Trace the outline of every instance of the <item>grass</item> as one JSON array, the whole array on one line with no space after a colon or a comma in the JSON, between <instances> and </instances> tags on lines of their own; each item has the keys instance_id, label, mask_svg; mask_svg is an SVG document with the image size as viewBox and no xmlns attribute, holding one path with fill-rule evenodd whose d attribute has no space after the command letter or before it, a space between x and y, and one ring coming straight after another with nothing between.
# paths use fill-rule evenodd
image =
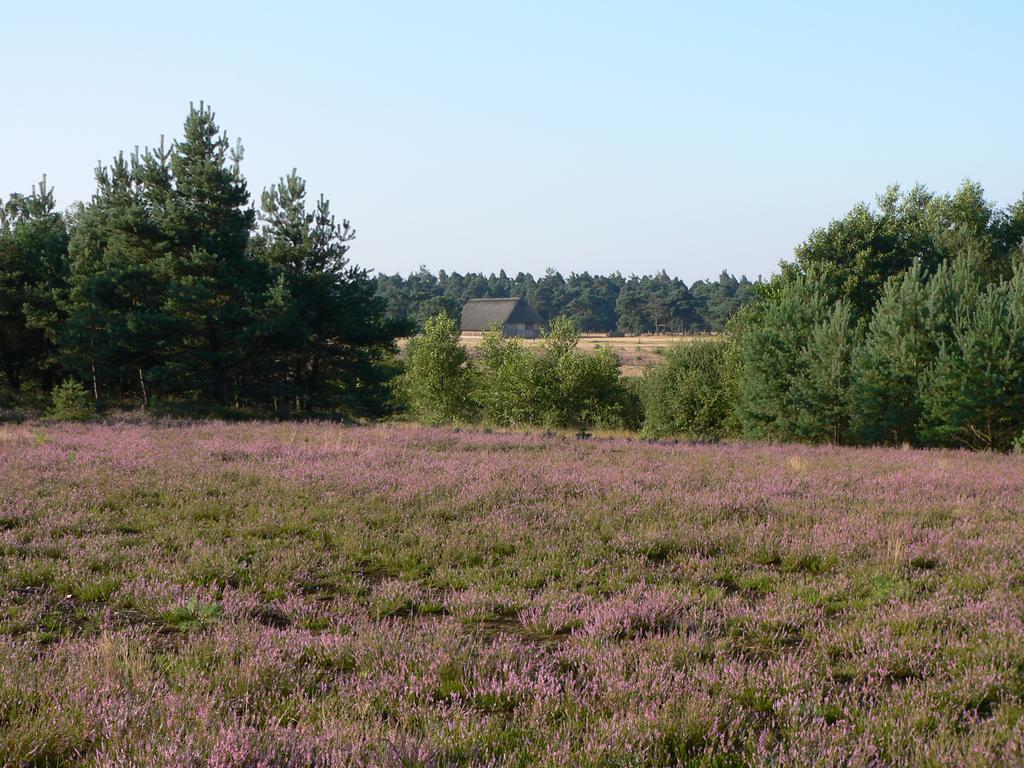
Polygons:
<instances>
[{"instance_id":1,"label":"grass","mask_svg":"<svg viewBox=\"0 0 1024 768\"><path fill-rule=\"evenodd\" d=\"M410 427L185 422L161 424L23 424L0 428L0 766L335 766L742 766L1019 764L1024 732L1024 458L986 454L754 445L693 445Z\"/></svg>"}]
</instances>

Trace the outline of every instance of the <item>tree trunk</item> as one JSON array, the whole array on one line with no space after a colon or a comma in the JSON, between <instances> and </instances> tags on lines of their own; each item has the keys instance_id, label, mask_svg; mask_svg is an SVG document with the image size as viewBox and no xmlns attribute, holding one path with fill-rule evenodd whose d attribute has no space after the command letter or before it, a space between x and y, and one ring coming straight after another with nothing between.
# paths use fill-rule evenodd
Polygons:
<instances>
[{"instance_id":1,"label":"tree trunk","mask_svg":"<svg viewBox=\"0 0 1024 768\"><path fill-rule=\"evenodd\" d=\"M314 350L310 364L311 371L309 384L307 388L307 402L316 402L316 398L319 389L320 369L320 359L318 353Z\"/></svg>"},{"instance_id":2,"label":"tree trunk","mask_svg":"<svg viewBox=\"0 0 1024 768\"><path fill-rule=\"evenodd\" d=\"M148 395L143 373L143 369L139 368L138 371L139 382L140 384L144 408L148 407Z\"/></svg>"}]
</instances>

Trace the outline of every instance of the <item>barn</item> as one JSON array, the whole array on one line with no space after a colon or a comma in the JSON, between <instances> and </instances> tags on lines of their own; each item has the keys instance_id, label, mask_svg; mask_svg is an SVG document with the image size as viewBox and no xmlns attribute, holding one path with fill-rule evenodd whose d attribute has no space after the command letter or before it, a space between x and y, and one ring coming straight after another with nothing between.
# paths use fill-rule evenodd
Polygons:
<instances>
[{"instance_id":1,"label":"barn","mask_svg":"<svg viewBox=\"0 0 1024 768\"><path fill-rule=\"evenodd\" d=\"M540 336L544 323L540 315L524 299L513 298L493 298L471 299L463 307L461 321L461 331L469 333L477 333L487 331L498 325L506 336L515 336L527 338L536 338Z\"/></svg>"}]
</instances>

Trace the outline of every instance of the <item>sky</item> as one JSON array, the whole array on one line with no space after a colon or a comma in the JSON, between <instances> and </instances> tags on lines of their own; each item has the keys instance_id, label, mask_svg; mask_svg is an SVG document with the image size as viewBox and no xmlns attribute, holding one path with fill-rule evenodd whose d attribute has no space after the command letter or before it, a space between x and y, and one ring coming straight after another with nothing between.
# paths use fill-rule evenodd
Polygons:
<instances>
[{"instance_id":1,"label":"sky","mask_svg":"<svg viewBox=\"0 0 1024 768\"><path fill-rule=\"evenodd\" d=\"M392 2L96 2L6 3L0 16L0 52L6 65L0 122L0 196L29 189L44 172L63 207L94 192L93 168L118 153L179 136L190 101L211 104L222 128L245 145L244 173L254 196L295 167L315 198L322 192L359 232L350 256L377 272L458 271L652 273L663 269L688 281L730 273L768 276L810 232L895 183L951 193L966 177L982 183L990 200L1005 206L1024 193L1022 2L729 2L558 0Z\"/></svg>"}]
</instances>

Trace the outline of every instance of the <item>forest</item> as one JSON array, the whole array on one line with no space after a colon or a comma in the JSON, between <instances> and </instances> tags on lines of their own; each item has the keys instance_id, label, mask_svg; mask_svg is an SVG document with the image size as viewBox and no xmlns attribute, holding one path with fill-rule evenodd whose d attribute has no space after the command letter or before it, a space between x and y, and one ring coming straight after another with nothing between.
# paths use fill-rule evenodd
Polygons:
<instances>
[{"instance_id":1,"label":"forest","mask_svg":"<svg viewBox=\"0 0 1024 768\"><path fill-rule=\"evenodd\" d=\"M215 406L256 406L284 415L294 411L332 410L356 414L379 413L386 408L395 337L408 331L404 324L390 321L369 272L350 263L346 254L356 233L347 220L337 221L324 197L310 201L304 181L293 171L263 193L255 206L240 169L242 145L232 145L207 105L191 106L181 139L118 158L96 170L97 188L92 200L61 213L45 180L29 194L13 194L0 208L0 360L9 397L48 391L66 376L83 383L98 402L211 404Z\"/></svg>"},{"instance_id":2,"label":"forest","mask_svg":"<svg viewBox=\"0 0 1024 768\"><path fill-rule=\"evenodd\" d=\"M409 320L422 327L426 319L441 312L457 318L466 300L477 298L502 298L513 296L524 298L545 318L568 317L580 331L618 334L671 333L695 334L719 332L738 308L754 300L756 283L743 276L738 279L723 270L717 280L698 280L687 286L685 282L662 271L655 275L624 277L620 272L607 276L573 273L566 278L557 270L549 269L539 278L521 272L510 278L503 269L496 275L447 273L443 269L435 276L424 267L405 278L399 275L377 275L378 293L388 301L388 317L396 321Z\"/></svg>"}]
</instances>

